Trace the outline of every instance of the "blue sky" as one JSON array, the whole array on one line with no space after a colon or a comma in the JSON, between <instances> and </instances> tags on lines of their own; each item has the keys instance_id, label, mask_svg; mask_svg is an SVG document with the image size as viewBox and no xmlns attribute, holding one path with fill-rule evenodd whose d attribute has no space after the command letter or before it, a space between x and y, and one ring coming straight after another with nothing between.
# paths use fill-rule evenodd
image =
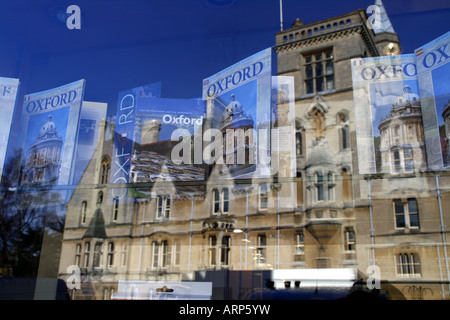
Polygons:
<instances>
[{"instance_id":1,"label":"blue sky","mask_svg":"<svg viewBox=\"0 0 450 320\"><path fill-rule=\"evenodd\" d=\"M259 51L274 45L276 32L280 31L280 0L126 0L76 0L69 2L80 7L82 17L81 30L67 30L63 14L69 3L62 0L0 0L0 76L20 78L19 104L25 94L42 91L84 78L86 82L85 100L108 103L108 114L115 114L118 92L145 84L162 81L162 98L201 98L202 80L235 63ZM450 29L450 2L442 0L383 0L395 30L399 35L405 53L412 53L414 49L432 40ZM317 1L283 0L283 28L287 30L298 17L306 24L371 6L375 0L352 0L338 1L324 0L318 5Z\"/></svg>"}]
</instances>

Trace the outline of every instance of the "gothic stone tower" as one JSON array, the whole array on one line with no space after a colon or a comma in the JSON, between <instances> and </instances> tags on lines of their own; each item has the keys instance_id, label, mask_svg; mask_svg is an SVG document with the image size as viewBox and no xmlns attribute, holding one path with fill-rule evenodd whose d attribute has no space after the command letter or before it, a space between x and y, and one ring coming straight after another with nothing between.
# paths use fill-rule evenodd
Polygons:
<instances>
[{"instance_id":1,"label":"gothic stone tower","mask_svg":"<svg viewBox=\"0 0 450 320\"><path fill-rule=\"evenodd\" d=\"M308 24L297 19L290 29L277 33L275 50L278 56L278 75L294 77L297 169L297 208L298 216L295 228L303 235L304 243L303 258L299 258L305 268L324 268L349 267L357 265L357 252L356 211L368 212L368 207L360 204L360 181L351 177L359 172L356 156L355 126L351 70L351 58L379 56L376 34L367 24L368 18L364 10L357 10L347 14ZM366 239L359 241L366 243Z\"/></svg>"}]
</instances>

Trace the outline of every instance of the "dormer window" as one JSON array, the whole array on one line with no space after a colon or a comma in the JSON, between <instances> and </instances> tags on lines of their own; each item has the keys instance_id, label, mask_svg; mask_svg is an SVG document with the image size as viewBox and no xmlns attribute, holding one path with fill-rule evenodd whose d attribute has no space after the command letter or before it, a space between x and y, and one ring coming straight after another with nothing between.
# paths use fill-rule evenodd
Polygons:
<instances>
[{"instance_id":1,"label":"dormer window","mask_svg":"<svg viewBox=\"0 0 450 320\"><path fill-rule=\"evenodd\" d=\"M225 214L229 212L229 190L228 188L224 188L220 190L215 188L212 192L213 200L213 206L212 213L216 215L221 214Z\"/></svg>"}]
</instances>

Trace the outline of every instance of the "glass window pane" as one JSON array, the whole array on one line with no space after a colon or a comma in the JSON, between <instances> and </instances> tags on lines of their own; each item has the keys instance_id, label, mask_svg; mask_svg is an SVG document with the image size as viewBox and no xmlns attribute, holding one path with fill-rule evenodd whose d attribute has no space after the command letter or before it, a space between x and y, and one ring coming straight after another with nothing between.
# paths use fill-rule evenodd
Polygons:
<instances>
[{"instance_id":1,"label":"glass window pane","mask_svg":"<svg viewBox=\"0 0 450 320\"><path fill-rule=\"evenodd\" d=\"M213 190L214 206L213 212L216 213L218 213L220 210L220 195L218 190Z\"/></svg>"},{"instance_id":2,"label":"glass window pane","mask_svg":"<svg viewBox=\"0 0 450 320\"><path fill-rule=\"evenodd\" d=\"M323 187L322 185L318 186L317 187L317 199L318 201L322 201L324 200L324 196Z\"/></svg>"},{"instance_id":3,"label":"glass window pane","mask_svg":"<svg viewBox=\"0 0 450 320\"><path fill-rule=\"evenodd\" d=\"M412 254L411 258L413 262L413 268L414 274L416 274L420 275L421 273L421 267L420 258L418 254Z\"/></svg>"},{"instance_id":4,"label":"glass window pane","mask_svg":"<svg viewBox=\"0 0 450 320\"><path fill-rule=\"evenodd\" d=\"M261 203L260 205L261 209L266 209L268 208L267 197L263 196L261 198Z\"/></svg>"},{"instance_id":5,"label":"glass window pane","mask_svg":"<svg viewBox=\"0 0 450 320\"><path fill-rule=\"evenodd\" d=\"M229 210L229 192L227 188L226 188L222 190L223 202L223 212L228 212Z\"/></svg>"},{"instance_id":6,"label":"glass window pane","mask_svg":"<svg viewBox=\"0 0 450 320\"><path fill-rule=\"evenodd\" d=\"M323 68L322 64L316 64L315 71L315 76L318 77L322 76L323 74Z\"/></svg>"},{"instance_id":7,"label":"glass window pane","mask_svg":"<svg viewBox=\"0 0 450 320\"><path fill-rule=\"evenodd\" d=\"M326 84L327 88L325 89L330 90L335 89L334 81L334 77L332 76L327 76L326 79Z\"/></svg>"},{"instance_id":8,"label":"glass window pane","mask_svg":"<svg viewBox=\"0 0 450 320\"><path fill-rule=\"evenodd\" d=\"M224 212L228 212L229 210L229 203L228 201L224 201L223 206L223 210Z\"/></svg>"},{"instance_id":9,"label":"glass window pane","mask_svg":"<svg viewBox=\"0 0 450 320\"><path fill-rule=\"evenodd\" d=\"M303 147L302 142L302 136L301 132L296 132L296 154L298 155L302 155L303 152L302 151Z\"/></svg>"},{"instance_id":10,"label":"glass window pane","mask_svg":"<svg viewBox=\"0 0 450 320\"><path fill-rule=\"evenodd\" d=\"M409 219L410 217L410 227L419 227L419 215L417 214L410 214Z\"/></svg>"},{"instance_id":11,"label":"glass window pane","mask_svg":"<svg viewBox=\"0 0 450 320\"><path fill-rule=\"evenodd\" d=\"M318 172L317 174L316 172L316 182L319 183L323 183L324 179L323 178L323 174L322 174Z\"/></svg>"},{"instance_id":12,"label":"glass window pane","mask_svg":"<svg viewBox=\"0 0 450 320\"><path fill-rule=\"evenodd\" d=\"M306 66L305 71L306 75L306 79L309 79L313 77L313 69L311 65L307 65L309 66Z\"/></svg>"},{"instance_id":13,"label":"glass window pane","mask_svg":"<svg viewBox=\"0 0 450 320\"><path fill-rule=\"evenodd\" d=\"M312 80L308 80L307 82L306 80L306 93L313 93L314 91L314 87L313 82Z\"/></svg>"},{"instance_id":14,"label":"glass window pane","mask_svg":"<svg viewBox=\"0 0 450 320\"><path fill-rule=\"evenodd\" d=\"M331 61L327 61L326 66L326 74L329 75L334 73L333 62Z\"/></svg>"},{"instance_id":15,"label":"glass window pane","mask_svg":"<svg viewBox=\"0 0 450 320\"><path fill-rule=\"evenodd\" d=\"M328 173L328 182L330 183L334 182L334 177L332 173Z\"/></svg>"},{"instance_id":16,"label":"glass window pane","mask_svg":"<svg viewBox=\"0 0 450 320\"><path fill-rule=\"evenodd\" d=\"M316 81L316 91L319 92L324 90L324 85L323 87L324 83L323 84L324 80L323 78L317 78Z\"/></svg>"}]
</instances>

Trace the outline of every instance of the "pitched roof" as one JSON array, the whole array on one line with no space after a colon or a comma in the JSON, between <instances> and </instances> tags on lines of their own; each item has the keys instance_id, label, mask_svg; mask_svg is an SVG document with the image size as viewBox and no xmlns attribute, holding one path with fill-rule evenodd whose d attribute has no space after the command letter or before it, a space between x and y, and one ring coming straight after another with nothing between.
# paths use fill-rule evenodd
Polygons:
<instances>
[{"instance_id":1,"label":"pitched roof","mask_svg":"<svg viewBox=\"0 0 450 320\"><path fill-rule=\"evenodd\" d=\"M101 209L97 208L91 220L83 238L107 238L106 234L104 217Z\"/></svg>"}]
</instances>

